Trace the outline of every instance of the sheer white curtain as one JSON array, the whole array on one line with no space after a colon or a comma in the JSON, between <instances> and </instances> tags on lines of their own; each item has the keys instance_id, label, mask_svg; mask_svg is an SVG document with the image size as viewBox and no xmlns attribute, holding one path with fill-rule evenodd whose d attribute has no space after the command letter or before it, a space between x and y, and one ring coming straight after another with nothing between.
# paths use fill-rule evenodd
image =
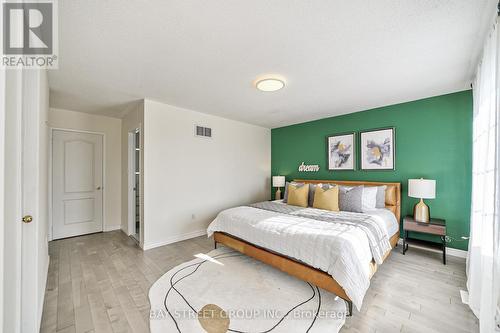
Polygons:
<instances>
[{"instance_id":1,"label":"sheer white curtain","mask_svg":"<svg viewBox=\"0 0 500 333\"><path fill-rule=\"evenodd\" d=\"M486 41L481 62L477 70L476 78L473 87L474 106L473 121L473 162L471 226L471 235L467 263L467 285L469 293L469 304L473 312L479 318L481 333L494 332L499 313L500 289L500 249L499 245L500 231L499 215L500 203L500 137L499 116L500 88L499 81L500 37L497 20L494 29Z\"/></svg>"}]
</instances>

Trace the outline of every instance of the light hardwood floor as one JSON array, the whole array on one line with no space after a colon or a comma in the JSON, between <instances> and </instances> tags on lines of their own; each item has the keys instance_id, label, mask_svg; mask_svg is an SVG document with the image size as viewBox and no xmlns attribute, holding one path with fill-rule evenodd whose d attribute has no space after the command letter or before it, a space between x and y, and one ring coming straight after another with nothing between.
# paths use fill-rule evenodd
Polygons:
<instances>
[{"instance_id":1,"label":"light hardwood floor","mask_svg":"<svg viewBox=\"0 0 500 333\"><path fill-rule=\"evenodd\" d=\"M133 241L120 231L113 231L50 242L49 249L51 257L45 299L41 332L148 332L149 312L148 289L164 272L179 264L192 259L194 254L207 252L213 249L213 242L204 236L142 252ZM438 254L430 253L411 248L404 257L398 246L374 276L360 312L355 311L353 317L348 318L342 332L478 332L478 321L466 306L461 303L459 290L465 288L465 260L448 256L447 266L442 265Z\"/></svg>"}]
</instances>

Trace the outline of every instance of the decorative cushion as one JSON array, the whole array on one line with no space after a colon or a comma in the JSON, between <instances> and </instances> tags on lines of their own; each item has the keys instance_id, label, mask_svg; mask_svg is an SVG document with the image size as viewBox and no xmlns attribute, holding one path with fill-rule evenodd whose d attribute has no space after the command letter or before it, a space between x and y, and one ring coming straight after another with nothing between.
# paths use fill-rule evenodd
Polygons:
<instances>
[{"instance_id":1,"label":"decorative cushion","mask_svg":"<svg viewBox=\"0 0 500 333\"><path fill-rule=\"evenodd\" d=\"M377 208L385 208L385 194L387 187L388 186L385 185L381 186L377 186L376 207Z\"/></svg>"},{"instance_id":2,"label":"decorative cushion","mask_svg":"<svg viewBox=\"0 0 500 333\"><path fill-rule=\"evenodd\" d=\"M397 204L396 189L396 187L394 186L387 186L385 193L385 202L386 206L392 206Z\"/></svg>"},{"instance_id":3,"label":"decorative cushion","mask_svg":"<svg viewBox=\"0 0 500 333\"><path fill-rule=\"evenodd\" d=\"M287 203L290 205L298 206L303 207L308 207L309 185L307 184L302 184L302 186L298 186L293 184L289 184L288 189L288 194Z\"/></svg>"},{"instance_id":4,"label":"decorative cushion","mask_svg":"<svg viewBox=\"0 0 500 333\"><path fill-rule=\"evenodd\" d=\"M366 185L363 189L362 204L362 211L365 212L371 211L375 209L377 201L376 202L377 197L377 193L378 191L377 187L367 186Z\"/></svg>"},{"instance_id":5,"label":"decorative cushion","mask_svg":"<svg viewBox=\"0 0 500 333\"><path fill-rule=\"evenodd\" d=\"M318 187L320 187L325 190L329 189L336 186L337 185L319 183L317 184L309 184L309 206L312 207L313 207L315 194L315 189Z\"/></svg>"},{"instance_id":6,"label":"decorative cushion","mask_svg":"<svg viewBox=\"0 0 500 333\"><path fill-rule=\"evenodd\" d=\"M339 197L339 207L341 211L345 211L362 213L362 206L363 190L364 186L362 184L361 186L351 187L340 186Z\"/></svg>"},{"instance_id":7,"label":"decorative cushion","mask_svg":"<svg viewBox=\"0 0 500 333\"><path fill-rule=\"evenodd\" d=\"M288 186L291 184L296 185L294 186L300 187L306 184L304 183L290 182L286 182L285 185L285 190L283 198L283 203L287 203L288 197Z\"/></svg>"},{"instance_id":8,"label":"decorative cushion","mask_svg":"<svg viewBox=\"0 0 500 333\"><path fill-rule=\"evenodd\" d=\"M321 184L309 184L309 190L308 205L309 207L313 207L313 204L315 192L316 187Z\"/></svg>"},{"instance_id":9,"label":"decorative cushion","mask_svg":"<svg viewBox=\"0 0 500 333\"><path fill-rule=\"evenodd\" d=\"M318 186L315 186L314 198L313 203L313 207L315 208L333 211L339 211L339 186L327 186L326 189L318 183Z\"/></svg>"}]
</instances>

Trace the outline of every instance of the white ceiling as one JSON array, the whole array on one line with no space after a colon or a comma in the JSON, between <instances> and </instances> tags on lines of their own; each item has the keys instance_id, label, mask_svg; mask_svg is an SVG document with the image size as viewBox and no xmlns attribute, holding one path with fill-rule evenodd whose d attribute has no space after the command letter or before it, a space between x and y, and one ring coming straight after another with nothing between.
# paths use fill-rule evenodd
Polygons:
<instances>
[{"instance_id":1,"label":"white ceiling","mask_svg":"<svg viewBox=\"0 0 500 333\"><path fill-rule=\"evenodd\" d=\"M177 0L127 0L59 0L59 69L50 71L51 106L85 112L121 117L143 97L181 107L268 127L275 127L468 89L474 72L481 45L495 12L497 0L306 0ZM278 92L264 93L255 89L252 84L261 74L276 73L286 78L287 86Z\"/></svg>"}]
</instances>

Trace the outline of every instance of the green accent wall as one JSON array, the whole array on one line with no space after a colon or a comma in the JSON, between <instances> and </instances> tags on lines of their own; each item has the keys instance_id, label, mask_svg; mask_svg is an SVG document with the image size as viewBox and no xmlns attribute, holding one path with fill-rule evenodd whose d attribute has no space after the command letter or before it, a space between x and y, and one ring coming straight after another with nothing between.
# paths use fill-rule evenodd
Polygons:
<instances>
[{"instance_id":1,"label":"green accent wall","mask_svg":"<svg viewBox=\"0 0 500 333\"><path fill-rule=\"evenodd\" d=\"M402 183L402 217L412 213L413 206L419 200L407 197L407 183L409 178L427 178L436 180L436 199L426 201L430 208L431 216L446 219L447 235L452 238L448 246L466 251L468 244L460 238L469 235L469 227L471 192L472 154L472 90L455 93L399 104L273 129L271 133L272 141L272 175L285 175L288 181L297 178L314 179L385 181L396 181ZM327 161L326 137L331 134L378 128L395 126L396 142L396 169L392 171L339 171L329 171ZM303 162L307 164L319 164L320 172L298 172L298 166ZM359 135L357 135L357 159L360 159ZM439 241L439 238L422 237L416 234L410 236Z\"/></svg>"}]
</instances>

